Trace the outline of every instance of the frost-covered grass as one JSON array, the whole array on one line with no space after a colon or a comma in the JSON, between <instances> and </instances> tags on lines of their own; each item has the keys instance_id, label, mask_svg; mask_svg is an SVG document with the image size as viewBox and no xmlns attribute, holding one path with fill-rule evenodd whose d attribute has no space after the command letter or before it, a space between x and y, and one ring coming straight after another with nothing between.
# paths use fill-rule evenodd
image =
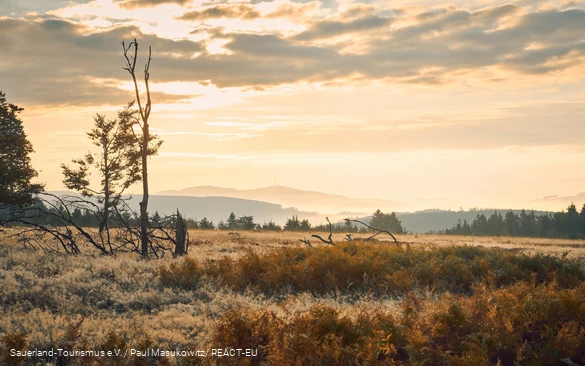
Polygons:
<instances>
[{"instance_id":1,"label":"frost-covered grass","mask_svg":"<svg viewBox=\"0 0 585 366\"><path fill-rule=\"evenodd\" d=\"M393 364L471 364L511 364L573 363L584 364L585 324L582 241L517 238L474 238L435 236L399 235L400 249L390 242L366 244L340 242L334 247L314 242L313 250L298 241L300 233L241 232L237 235L211 231L191 231L190 256L176 259L168 255L158 260L143 260L131 253L103 257L88 249L78 256L27 250L0 236L0 365L23 360L9 357L8 349L108 349L117 348L205 349L215 347L258 347L261 358L128 358L122 359L84 358L27 360L25 364L140 364L251 363L270 364ZM341 241L342 233L333 236Z\"/></svg>"}]
</instances>

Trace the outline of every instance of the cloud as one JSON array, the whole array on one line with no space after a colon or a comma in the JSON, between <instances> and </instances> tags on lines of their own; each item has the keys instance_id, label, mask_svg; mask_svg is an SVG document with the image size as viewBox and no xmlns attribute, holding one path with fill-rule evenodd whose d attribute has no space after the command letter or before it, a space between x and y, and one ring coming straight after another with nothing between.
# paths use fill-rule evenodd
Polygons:
<instances>
[{"instance_id":1,"label":"cloud","mask_svg":"<svg viewBox=\"0 0 585 366\"><path fill-rule=\"evenodd\" d=\"M163 4L176 4L182 6L192 2L194 0L117 0L116 3L118 3L121 7L130 9L134 8L143 7L152 7L157 6Z\"/></svg>"},{"instance_id":2,"label":"cloud","mask_svg":"<svg viewBox=\"0 0 585 366\"><path fill-rule=\"evenodd\" d=\"M0 19L0 33L10 35L1 39L3 66L0 70L3 89L22 100L44 103L69 103L84 95L98 103L116 99L120 92L116 88L97 90L90 80L100 78L129 79L123 68L120 40L138 38L141 46L139 63L143 63L145 46L151 44L153 51L152 82L208 82L220 87L257 88L303 82L329 82L351 78L415 84L437 85L452 82L463 75L484 72L483 81L497 80L518 75L555 75L566 70L577 71L585 57L585 11L577 9L530 12L518 5L509 4L470 11L450 7L430 12L399 16L407 18L387 18L377 15L369 7L358 7L328 18L310 20L306 29L295 34L267 31L255 33L228 31L213 34L203 42L194 42L181 37L173 40L146 33L137 25L119 25L97 31L79 22L55 18L43 19ZM246 9L244 17L256 16L254 8L249 5L219 5L191 13L194 19L216 16L240 16L236 9ZM226 52L211 54L204 46L220 39L227 40L223 48ZM336 41L338 35L351 35L350 40ZM348 52L348 47L360 46L359 52Z\"/></svg>"},{"instance_id":3,"label":"cloud","mask_svg":"<svg viewBox=\"0 0 585 366\"><path fill-rule=\"evenodd\" d=\"M188 12L179 17L178 19L188 21L204 21L208 19L227 18L250 20L261 17L260 13L251 6L243 4L237 5L227 5L229 6L222 5L205 8L204 10L194 11Z\"/></svg>"},{"instance_id":4,"label":"cloud","mask_svg":"<svg viewBox=\"0 0 585 366\"><path fill-rule=\"evenodd\" d=\"M94 0L2 0L0 3L0 14L5 15L10 15L14 14L20 16L30 12L43 13L47 11L55 9L71 4L89 3Z\"/></svg>"},{"instance_id":5,"label":"cloud","mask_svg":"<svg viewBox=\"0 0 585 366\"><path fill-rule=\"evenodd\" d=\"M330 20L317 21L307 30L299 34L294 37L295 40L308 41L318 39L331 37L349 33L381 28L389 25L392 21L392 19L383 18L373 15L346 22Z\"/></svg>"},{"instance_id":6,"label":"cloud","mask_svg":"<svg viewBox=\"0 0 585 366\"><path fill-rule=\"evenodd\" d=\"M156 74L155 68L164 63L164 59L179 55L187 57L202 49L199 44L188 41L175 41L141 33L137 27L131 26L116 27L99 33L88 33L88 28L84 25L58 19L30 20L0 19L0 33L12 35L3 39L1 44L4 67L0 68L0 77L2 88L17 100L28 103L53 104L99 104L116 102L123 104L132 98L131 93L126 92L114 85L105 85L95 82L95 78L110 78L126 80L130 77L122 69L124 62L120 41L124 39L128 40L136 37L140 39L139 64L145 61L144 46L151 45L158 53L153 58L152 73ZM159 100L177 100L183 97L157 93Z\"/></svg>"},{"instance_id":7,"label":"cloud","mask_svg":"<svg viewBox=\"0 0 585 366\"><path fill-rule=\"evenodd\" d=\"M322 2L319 1L313 1L302 4L294 2L290 3L284 3L279 6L276 10L266 15L267 18L282 18L297 19L301 18L309 12L313 11L319 8Z\"/></svg>"}]
</instances>

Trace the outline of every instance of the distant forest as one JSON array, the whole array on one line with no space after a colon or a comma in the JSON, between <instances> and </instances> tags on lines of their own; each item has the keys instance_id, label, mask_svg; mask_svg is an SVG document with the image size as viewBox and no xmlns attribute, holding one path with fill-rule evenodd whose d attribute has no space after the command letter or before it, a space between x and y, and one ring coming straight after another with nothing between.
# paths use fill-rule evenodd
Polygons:
<instances>
[{"instance_id":1,"label":"distant forest","mask_svg":"<svg viewBox=\"0 0 585 366\"><path fill-rule=\"evenodd\" d=\"M566 210L554 213L542 213L538 214L533 211L521 210L518 214L511 210L504 212L496 210L488 216L482 213L477 215L473 221L460 220L453 227L442 230L428 231L429 234L493 236L515 236L576 239L585 238L585 203L579 212L574 204L570 204ZM216 223L206 218L199 220L185 217L185 223L189 229L217 230L243 230L286 231L329 231L329 224L312 225L307 219L300 219L295 215L287 219L285 225L279 225L272 221L261 223L254 222L254 216L237 216L232 212L227 218ZM391 231L395 233L406 233L405 229L395 213L385 214L378 210L371 216L363 221L375 227ZM72 222L83 227L99 227L100 217L91 211L77 208L71 211ZM333 232L368 232L367 227L351 222L333 223L331 228ZM152 227L160 226L167 227L174 225L174 219L155 212L150 218ZM48 215L34 219L40 224L58 226L62 224L55 217ZM139 223L139 217L125 213L123 219L131 225ZM65 207L46 207L40 200L33 205L41 205L46 212L65 210ZM110 227L116 227L118 220L114 219Z\"/></svg>"},{"instance_id":2,"label":"distant forest","mask_svg":"<svg viewBox=\"0 0 585 366\"><path fill-rule=\"evenodd\" d=\"M478 214L476 218L470 223L466 220L460 221L453 227L437 233L452 235L504 236L519 236L534 237L557 238L567 238L574 239L585 238L585 203L579 213L574 204L570 204L566 211L557 212L552 214L546 214L536 215L534 211L528 212L524 210L517 214L510 210L503 215L496 210L491 216L487 217L483 214Z\"/></svg>"},{"instance_id":3,"label":"distant forest","mask_svg":"<svg viewBox=\"0 0 585 366\"><path fill-rule=\"evenodd\" d=\"M285 225L279 225L272 221L261 223L256 223L253 216L242 216L238 217L232 212L226 219L215 223L205 217L200 220L189 218L183 218L188 229L217 230L253 230L276 231L330 231L329 224L312 225L308 219L299 219L296 214L287 219ZM38 224L56 226L62 226L64 222L58 218L70 215L72 223L81 227L100 227L101 216L92 210L87 210L77 207L73 209L69 209L63 206L55 205L50 207L38 199L31 207L40 207L42 212L47 212L47 215L31 217L30 221ZM387 230L397 233L405 232L395 213L385 214L378 209L366 223L380 229ZM368 230L365 226L347 221L343 223L333 223L330 228L334 232L367 232ZM152 227L168 227L174 225L175 216L164 216L156 212L148 218ZM120 221L114 216L110 225L111 228L120 227L122 222L132 225L136 225L140 219L138 215L132 215L124 210Z\"/></svg>"}]
</instances>

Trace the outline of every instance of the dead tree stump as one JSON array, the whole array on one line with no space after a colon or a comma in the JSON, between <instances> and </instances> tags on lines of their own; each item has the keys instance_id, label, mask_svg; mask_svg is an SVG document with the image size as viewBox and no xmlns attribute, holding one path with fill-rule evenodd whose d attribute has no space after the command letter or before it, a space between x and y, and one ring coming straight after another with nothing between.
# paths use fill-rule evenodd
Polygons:
<instances>
[{"instance_id":1,"label":"dead tree stump","mask_svg":"<svg viewBox=\"0 0 585 366\"><path fill-rule=\"evenodd\" d=\"M181 256L187 254L188 249L187 244L187 228L185 223L181 215L177 209L176 230L176 241L175 256Z\"/></svg>"}]
</instances>

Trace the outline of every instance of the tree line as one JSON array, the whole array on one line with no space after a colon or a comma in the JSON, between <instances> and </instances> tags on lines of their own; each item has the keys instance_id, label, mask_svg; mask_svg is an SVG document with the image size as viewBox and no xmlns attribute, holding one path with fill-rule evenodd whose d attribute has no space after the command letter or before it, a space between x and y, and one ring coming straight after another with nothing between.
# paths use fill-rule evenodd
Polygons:
<instances>
[{"instance_id":1,"label":"tree line","mask_svg":"<svg viewBox=\"0 0 585 366\"><path fill-rule=\"evenodd\" d=\"M311 224L308 219L299 219L296 214L287 219L284 225L280 225L271 220L262 224L254 222L254 216L243 216L237 217L232 211L226 220L220 220L217 224L205 217L200 220L189 218L184 219L186 226L190 229L213 230L235 230L292 231L306 232L313 231L329 231L329 224ZM43 212L52 213L48 215L37 216L27 215L34 223L59 227L65 224L58 218L63 216L66 207L59 205L48 205L37 199L27 210L39 209ZM99 228L103 221L101 217L95 211L84 209L80 207L76 207L71 210L71 221L78 226L92 228ZM405 232L394 212L387 214L377 210L369 222L371 226L401 234ZM120 220L115 216L111 218L109 226L113 228L122 227L122 222L131 225L139 225L140 217L136 214L132 214L127 211L120 211ZM361 233L368 232L368 228L348 221L341 223L334 223L330 226L333 232L354 233ZM162 227L172 226L173 222L169 222L168 218L157 213L150 216L149 221Z\"/></svg>"},{"instance_id":2,"label":"tree line","mask_svg":"<svg viewBox=\"0 0 585 366\"><path fill-rule=\"evenodd\" d=\"M186 226L191 229L243 230L283 231L297 231L301 232L318 231L330 231L329 224L320 224L314 225L310 223L308 219L299 219L296 214L287 219L284 225L280 225L271 220L262 224L254 222L253 216L242 216L238 217L232 212L226 220L221 220L217 225L205 218L198 220L190 218L185 219ZM399 234L406 233L401 223L397 218L394 212L387 214L378 209L377 211L373 213L372 218L369 222L370 225L379 229L386 230ZM361 232L368 232L368 228L348 221L341 223L334 223L330 226L332 232L356 233Z\"/></svg>"},{"instance_id":3,"label":"tree line","mask_svg":"<svg viewBox=\"0 0 585 366\"><path fill-rule=\"evenodd\" d=\"M470 223L465 220L459 220L457 224L451 228L444 230L443 234L452 235L504 236L519 236L553 238L568 238L572 239L585 238L585 203L579 213L575 204L571 204L564 211L548 214L536 215L534 211L527 211L523 209L518 215L511 210L503 214L497 210L487 218L484 214L478 214L476 218Z\"/></svg>"}]
</instances>

